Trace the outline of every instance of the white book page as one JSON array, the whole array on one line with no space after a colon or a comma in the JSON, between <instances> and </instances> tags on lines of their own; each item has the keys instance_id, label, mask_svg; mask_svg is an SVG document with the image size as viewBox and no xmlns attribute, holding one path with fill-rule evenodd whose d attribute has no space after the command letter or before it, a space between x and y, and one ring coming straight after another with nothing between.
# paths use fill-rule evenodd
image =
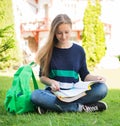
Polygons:
<instances>
[{"instance_id":1,"label":"white book page","mask_svg":"<svg viewBox=\"0 0 120 126\"><path fill-rule=\"evenodd\" d=\"M74 88L81 88L81 89L85 88L86 89L90 87L90 85L91 85L96 81L88 81L82 82L84 81L80 81L74 84Z\"/></svg>"},{"instance_id":2,"label":"white book page","mask_svg":"<svg viewBox=\"0 0 120 126\"><path fill-rule=\"evenodd\" d=\"M67 89L67 85L69 85L68 88L69 86L68 90L62 90L62 89L53 93L57 94L56 95L63 97L72 97L84 92L87 90L90 90L91 89L90 86L94 81L91 81L85 82L80 81L74 84L70 83L72 84L65 83L65 86L63 83L61 84L63 88L64 87L66 89Z\"/></svg>"}]
</instances>

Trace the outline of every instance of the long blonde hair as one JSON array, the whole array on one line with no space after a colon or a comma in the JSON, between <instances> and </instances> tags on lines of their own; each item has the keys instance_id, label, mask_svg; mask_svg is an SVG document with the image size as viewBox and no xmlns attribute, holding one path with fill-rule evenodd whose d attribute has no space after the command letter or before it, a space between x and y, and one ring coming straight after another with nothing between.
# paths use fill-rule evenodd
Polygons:
<instances>
[{"instance_id":1,"label":"long blonde hair","mask_svg":"<svg viewBox=\"0 0 120 126\"><path fill-rule=\"evenodd\" d=\"M40 64L40 66L42 69L42 75L44 76L48 76L49 72L49 67L50 63L53 50L53 49L55 45L58 41L55 35L57 29L60 24L70 24L71 28L72 27L72 23L70 18L65 14L60 14L56 16L52 22L51 25L47 41L45 45L39 50L36 56L36 62Z\"/></svg>"}]
</instances>

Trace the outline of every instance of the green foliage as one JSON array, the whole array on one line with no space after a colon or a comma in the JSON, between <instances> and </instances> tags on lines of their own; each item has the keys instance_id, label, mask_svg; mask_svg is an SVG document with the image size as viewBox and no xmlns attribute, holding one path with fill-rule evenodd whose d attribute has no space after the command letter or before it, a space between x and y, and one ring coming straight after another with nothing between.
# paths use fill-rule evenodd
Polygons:
<instances>
[{"instance_id":1,"label":"green foliage","mask_svg":"<svg viewBox=\"0 0 120 126\"><path fill-rule=\"evenodd\" d=\"M13 19L12 4L12 0L0 0L0 21L1 19L0 24L0 69L3 69L13 67L19 60L19 54L17 44L15 40L14 26L13 23L14 25Z\"/></svg>"},{"instance_id":2,"label":"green foliage","mask_svg":"<svg viewBox=\"0 0 120 126\"><path fill-rule=\"evenodd\" d=\"M84 28L82 34L82 44L86 52L88 67L93 67L98 63L99 63L101 59L105 54L105 39L104 24L100 21L99 17L101 13L101 8L99 0L95 0L95 2L96 3L92 4L91 0L89 0L88 3L88 5L85 11L83 20L84 26Z\"/></svg>"},{"instance_id":3,"label":"green foliage","mask_svg":"<svg viewBox=\"0 0 120 126\"><path fill-rule=\"evenodd\" d=\"M8 63L8 61L12 60L11 54L9 53L11 53L11 49L15 47L15 40L13 38L13 31L12 26L8 26L3 29L0 29L0 39L1 37L0 42L0 69L4 68L6 66L10 67L7 65Z\"/></svg>"},{"instance_id":4,"label":"green foliage","mask_svg":"<svg viewBox=\"0 0 120 126\"><path fill-rule=\"evenodd\" d=\"M120 55L117 56L117 57L120 62Z\"/></svg>"},{"instance_id":5,"label":"green foliage","mask_svg":"<svg viewBox=\"0 0 120 126\"><path fill-rule=\"evenodd\" d=\"M12 4L12 0L0 0L0 30L2 28L6 28L4 27L9 26L13 24L14 20L13 15Z\"/></svg>"},{"instance_id":6,"label":"green foliage","mask_svg":"<svg viewBox=\"0 0 120 126\"><path fill-rule=\"evenodd\" d=\"M0 29L0 36L1 40L0 43L1 41L0 46L0 56L2 56L1 52L2 53L5 52L10 49L14 47L14 42L15 42L13 38L13 32L12 34L13 31L11 26L7 26L9 27L5 27L4 29ZM6 57L5 55L4 59Z\"/></svg>"}]
</instances>

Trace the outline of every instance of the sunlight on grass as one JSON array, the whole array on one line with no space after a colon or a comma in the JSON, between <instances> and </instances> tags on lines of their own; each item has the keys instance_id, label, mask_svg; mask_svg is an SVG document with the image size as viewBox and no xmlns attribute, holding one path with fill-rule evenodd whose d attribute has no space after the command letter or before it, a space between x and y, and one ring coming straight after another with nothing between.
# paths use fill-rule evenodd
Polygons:
<instances>
[{"instance_id":1,"label":"sunlight on grass","mask_svg":"<svg viewBox=\"0 0 120 126\"><path fill-rule=\"evenodd\" d=\"M120 117L119 115L120 111L119 106L120 108L120 90L112 90L114 89L109 90L107 97L103 100L108 103L108 108L107 110L103 112L89 113L59 113L51 112L44 114L40 115L36 113L32 113L20 115L13 115L6 112L4 106L4 102L6 91L10 88L12 81L13 78L11 77L1 76L3 77L0 77L0 115L0 126L94 126L119 126L120 124Z\"/></svg>"}]
</instances>

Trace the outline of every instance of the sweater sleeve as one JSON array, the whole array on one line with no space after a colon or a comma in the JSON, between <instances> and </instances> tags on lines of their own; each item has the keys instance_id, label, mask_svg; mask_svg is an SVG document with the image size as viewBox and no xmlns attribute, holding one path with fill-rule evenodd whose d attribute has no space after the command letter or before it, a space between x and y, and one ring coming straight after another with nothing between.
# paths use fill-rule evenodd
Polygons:
<instances>
[{"instance_id":1,"label":"sweater sleeve","mask_svg":"<svg viewBox=\"0 0 120 126\"><path fill-rule=\"evenodd\" d=\"M79 74L82 81L84 81L85 77L89 74L88 67L87 69L86 57L84 49L83 48L82 54L81 67L79 71Z\"/></svg>"}]
</instances>

